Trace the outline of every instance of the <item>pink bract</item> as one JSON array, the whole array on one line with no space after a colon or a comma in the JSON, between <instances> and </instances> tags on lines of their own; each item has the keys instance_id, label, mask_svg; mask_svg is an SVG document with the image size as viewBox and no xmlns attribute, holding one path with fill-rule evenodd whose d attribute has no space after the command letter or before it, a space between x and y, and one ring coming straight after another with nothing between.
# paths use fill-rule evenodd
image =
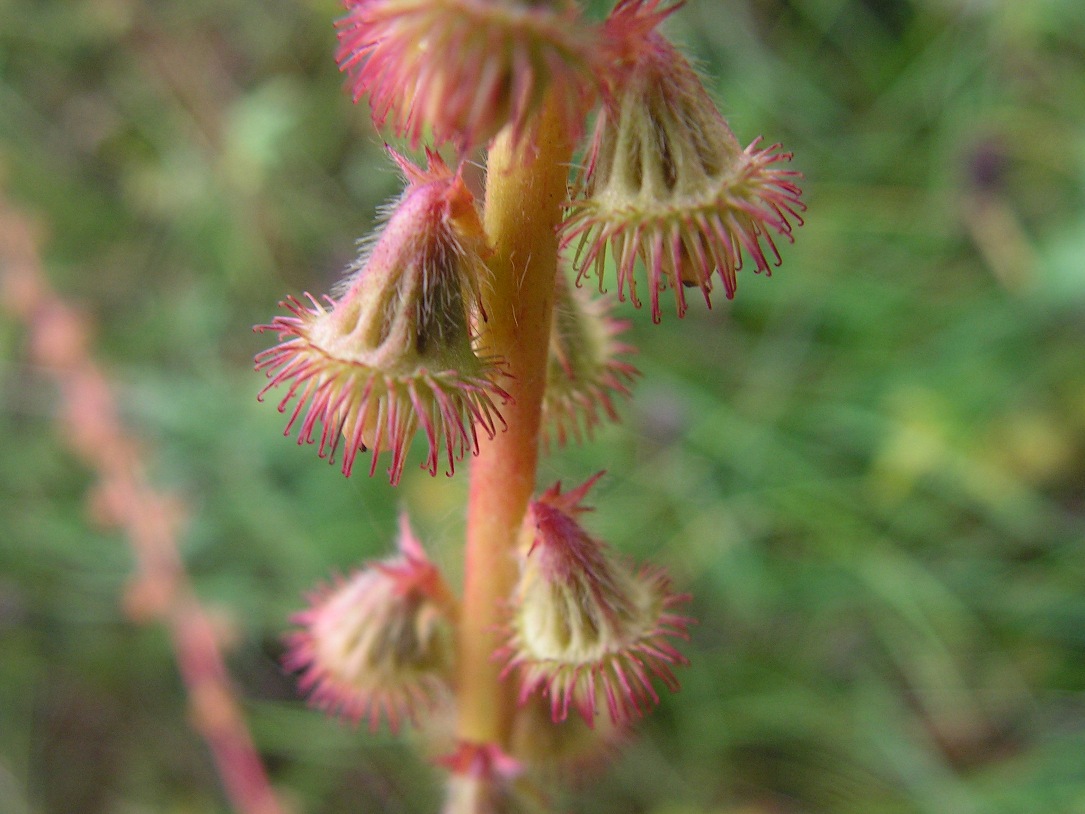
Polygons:
<instances>
[{"instance_id":1,"label":"pink bract","mask_svg":"<svg viewBox=\"0 0 1085 814\"><path fill-rule=\"evenodd\" d=\"M489 251L471 196L459 175L453 176L435 155L425 171L396 156L410 183L376 240L366 245L337 298L299 300L291 296L281 304L291 313L255 329L279 334L280 344L256 356L256 369L265 371L270 380L259 396L278 386L287 387L278 409L285 413L294 401L284 435L297 430L299 444L319 442L318 454L332 461L343 442L342 472L349 477L359 451L372 450L371 476L381 452L391 451L390 480L394 484L400 479L412 439L420 427L430 446L424 466L435 475L443 453L450 474L466 452L477 452L479 430L492 438L502 420L494 400L507 402L510 396L494 381L502 374L500 360L476 355L474 324L484 324L480 292L489 274L483 259Z\"/></svg>"},{"instance_id":2,"label":"pink bract","mask_svg":"<svg viewBox=\"0 0 1085 814\"><path fill-rule=\"evenodd\" d=\"M537 691L548 697L553 721L563 721L574 708L590 726L603 708L617 724L648 711L660 701L653 678L674 692L679 686L671 668L688 663L668 640L687 637L691 619L673 612L672 608L689 600L687 595L673 593L666 572L649 566L635 569L613 555L605 544L589 535L576 518L589 509L580 503L600 475L563 494L558 483L530 505L522 533L522 565L504 645L494 655L506 664L503 675L519 675L521 705Z\"/></svg>"},{"instance_id":3,"label":"pink bract","mask_svg":"<svg viewBox=\"0 0 1085 814\"><path fill-rule=\"evenodd\" d=\"M511 125L517 142L525 134L528 123L538 113L548 92L556 99L564 126L571 133L579 133L596 85L597 30L582 18L574 3L559 7L503 0L346 0L347 15L338 22L340 47L337 56L341 70L348 73L354 101L369 93L373 118L379 128L387 122L415 148L429 132L436 143L452 142L463 154L487 142L506 125Z\"/></svg>"},{"instance_id":4,"label":"pink bract","mask_svg":"<svg viewBox=\"0 0 1085 814\"><path fill-rule=\"evenodd\" d=\"M604 290L609 254L615 268L618 298L642 305L635 270L638 259L645 269L653 322L661 320L660 292L673 288L679 317L687 310L685 287L699 287L708 305L716 275L729 299L736 293L736 272L748 255L756 271L768 273L781 259L772 233L790 240L793 224L802 224L799 173L780 166L793 157L777 144L761 149L759 138L743 150L690 64L654 27L673 7L659 11L657 2L634 0L619 5L604 28L612 65L604 83L605 96L578 186L562 229L562 246L574 250L580 280L593 273Z\"/></svg>"},{"instance_id":5,"label":"pink bract","mask_svg":"<svg viewBox=\"0 0 1085 814\"><path fill-rule=\"evenodd\" d=\"M310 607L292 617L301 628L287 636L288 650L283 661L288 670L301 670L300 687L309 692L312 705L354 723L364 719L374 731L385 718L392 730L449 696L449 678L453 657L454 599L436 567L431 563L402 516L398 556L368 565L350 576L318 589L310 598Z\"/></svg>"}]
</instances>

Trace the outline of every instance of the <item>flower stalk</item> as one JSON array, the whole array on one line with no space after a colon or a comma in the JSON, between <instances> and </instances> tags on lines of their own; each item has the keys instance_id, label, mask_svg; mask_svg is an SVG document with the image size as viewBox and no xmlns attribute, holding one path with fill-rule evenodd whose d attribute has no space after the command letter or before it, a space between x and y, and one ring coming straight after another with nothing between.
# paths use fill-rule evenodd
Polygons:
<instances>
[{"instance_id":1,"label":"flower stalk","mask_svg":"<svg viewBox=\"0 0 1085 814\"><path fill-rule=\"evenodd\" d=\"M499 680L501 668L493 659L502 611L518 575L514 553L519 527L535 486L542 404L546 381L548 350L558 254L557 229L567 191L567 171L574 145L563 130L556 100L549 100L540 116L534 138L519 141L509 129L498 136L489 153L484 226L494 253L491 259L492 286L482 294L487 315L485 351L504 358L510 377L506 388L513 400L504 413L509 429L482 443L472 466L468 514L464 592L460 630L458 698L460 738L472 741L506 743L510 730L516 688Z\"/></svg>"},{"instance_id":2,"label":"flower stalk","mask_svg":"<svg viewBox=\"0 0 1085 814\"><path fill-rule=\"evenodd\" d=\"M246 723L243 706L228 671L221 618L198 597L180 553L186 517L191 511L180 496L155 484L149 475L145 445L134 437L124 421L116 387L95 357L90 327L79 311L49 286L38 246L36 223L0 199L0 313L7 312L28 331L31 363L54 383L58 391L57 433L92 475L93 483L87 495L90 512L100 525L122 533L132 552L134 570L123 599L125 612L134 622L161 625L167 633L188 701L192 728L205 742L219 776L225 797L237 814L290 814L294 810L275 791Z\"/></svg>"},{"instance_id":3,"label":"flower stalk","mask_svg":"<svg viewBox=\"0 0 1085 814\"><path fill-rule=\"evenodd\" d=\"M732 298L742 263L766 275L780 260L772 233L789 241L804 209L788 153L754 142L744 151L693 67L657 28L683 1L620 0L602 24L587 21L577 0L345 0L338 58L356 101L366 95L375 120L416 147L429 137L458 157L451 168L428 145L425 170L395 155L409 186L333 298L286 301L291 313L259 328L279 334L280 345L256 357L270 389L282 388L280 411L293 410L286 429L329 459L342 448L343 474L349 476L356 453L391 454L390 481L398 483L414 436L426 435L430 475L471 455L462 594L459 602L403 525L400 556L362 568L346 583L315 595L311 609L298 617L287 667L300 670L315 704L376 726L421 718L423 708L455 725L429 732L430 747L449 773L444 814L496 814L547 810L540 775L588 763L624 739L633 720L662 702L660 689L678 690L677 669L689 663L673 640L685 640L693 620L675 611L689 596L674 591L664 569L633 564L581 525L582 500L599 476L563 493L559 483L535 498L540 441L584 441L603 418L617 421L616 398L629 396L638 372L626 358L636 350L617 340L626 323L610 318L609 305L584 291L571 292L566 265L571 262L578 282L596 275L600 292L614 282L618 300L640 307L639 285L655 323L661 320L661 294L673 291L679 318L687 311L685 288L700 288L707 307L714 286ZM485 192L479 201L465 183L466 156L487 148ZM593 104L600 110L573 184L574 153Z\"/></svg>"}]
</instances>

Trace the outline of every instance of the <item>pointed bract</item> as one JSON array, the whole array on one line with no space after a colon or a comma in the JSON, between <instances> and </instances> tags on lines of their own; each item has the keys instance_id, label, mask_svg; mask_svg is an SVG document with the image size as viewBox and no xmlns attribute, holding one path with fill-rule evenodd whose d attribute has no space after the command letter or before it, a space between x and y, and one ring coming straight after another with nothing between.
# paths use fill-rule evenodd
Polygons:
<instances>
[{"instance_id":1,"label":"pointed bract","mask_svg":"<svg viewBox=\"0 0 1085 814\"><path fill-rule=\"evenodd\" d=\"M688 600L688 596L672 593L669 579L661 569L643 568L636 570L613 555L605 544L587 534L577 517L589 509L580 503L599 475L577 488L562 494L559 483L530 504L522 532L522 562L505 643L494 655L507 664L502 675L518 672L522 705L537 691L549 698L553 721L563 721L574 708L590 726L603 706L613 722L623 722L652 708L660 700L652 680L657 679L673 691L679 686L671 668L688 663L668 639L688 637L689 618L672 612L674 607Z\"/></svg>"},{"instance_id":2,"label":"pointed bract","mask_svg":"<svg viewBox=\"0 0 1085 814\"><path fill-rule=\"evenodd\" d=\"M429 130L437 143L452 142L463 154L486 142L507 124L511 124L517 142L526 133L528 122L540 109L547 91L554 92L566 130L577 134L595 89L596 29L581 18L575 3L545 4L507 0L346 0L347 15L338 23L340 46L337 57L341 69L350 75L354 100L368 93L375 123L380 127L389 121L395 132L416 147Z\"/></svg>"},{"instance_id":3,"label":"pointed bract","mask_svg":"<svg viewBox=\"0 0 1085 814\"><path fill-rule=\"evenodd\" d=\"M660 292L673 288L679 317L686 312L685 287L699 287L709 305L714 273L722 281L727 298L733 297L744 252L758 272L768 272L781 261L772 232L791 240L793 224L802 224L799 173L779 166L792 158L776 145L761 149L759 138L743 150L688 61L653 27L675 7L662 9L656 0L631 0L621 3L604 26L611 69L605 83L605 95L577 192L563 227L562 246L575 248L580 278L594 273L603 291L608 252L616 268L618 297L642 305L634 272L638 257L646 270L652 318L660 321Z\"/></svg>"},{"instance_id":4,"label":"pointed bract","mask_svg":"<svg viewBox=\"0 0 1085 814\"><path fill-rule=\"evenodd\" d=\"M549 811L537 789L522 779L523 765L504 752L495 744L483 744L460 741L453 753L436 761L450 771L447 782L445 803L441 814L545 814Z\"/></svg>"},{"instance_id":5,"label":"pointed bract","mask_svg":"<svg viewBox=\"0 0 1085 814\"><path fill-rule=\"evenodd\" d=\"M582 289L572 287L565 275L559 271L556 287L542 423L545 441L564 445L570 438L580 442L584 436L590 437L595 427L605 418L615 422L619 420L615 404L616 397L629 398L631 386L640 372L625 359L636 352L635 348L616 339L630 326L628 322L611 318L609 304L605 299L588 297Z\"/></svg>"},{"instance_id":6,"label":"pointed bract","mask_svg":"<svg viewBox=\"0 0 1085 814\"><path fill-rule=\"evenodd\" d=\"M346 579L320 589L311 597L309 608L292 618L301 628L287 637L288 649L283 661L288 670L301 670L300 687L310 693L311 704L354 723L365 718L375 731L384 717L395 732L403 721L412 719L450 694L448 682L452 667L455 601L443 578L414 537L404 516L401 520L398 556L367 565Z\"/></svg>"},{"instance_id":7,"label":"pointed bract","mask_svg":"<svg viewBox=\"0 0 1085 814\"><path fill-rule=\"evenodd\" d=\"M489 273L483 260L488 250L472 197L459 175L453 176L435 155L427 170L416 169L395 155L411 182L375 241L365 247L339 297L304 303L293 297L281 304L291 313L255 330L277 332L282 343L256 356L256 369L266 371L270 381L260 393L261 398L273 387L288 385L278 409L284 413L294 401L285 433L298 432L298 443L314 443L319 434L318 454L332 462L343 441L342 472L349 477L358 451L373 450L370 474L374 474L380 452L391 451L390 480L397 484L405 465L406 453L418 427L424 431L430 446L424 466L435 475L443 452L449 475L465 453L477 451L479 429L491 438L502 420L494 400L508 402L509 396L494 380L502 374L500 361L475 355L470 313L472 304L480 311L481 289Z\"/></svg>"}]
</instances>

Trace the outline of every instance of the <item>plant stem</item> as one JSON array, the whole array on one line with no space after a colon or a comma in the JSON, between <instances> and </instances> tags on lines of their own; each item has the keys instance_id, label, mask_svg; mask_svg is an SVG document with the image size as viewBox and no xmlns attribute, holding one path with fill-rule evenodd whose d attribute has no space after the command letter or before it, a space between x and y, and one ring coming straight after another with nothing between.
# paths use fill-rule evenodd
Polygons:
<instances>
[{"instance_id":1,"label":"plant stem","mask_svg":"<svg viewBox=\"0 0 1085 814\"><path fill-rule=\"evenodd\" d=\"M550 105L542 112L535 137L517 147L507 129L497 137L489 153L484 223L494 254L489 263L494 281L483 297L487 315L484 351L503 357L511 377L502 383L515 400L503 410L508 427L491 441L481 441L479 454L472 464L468 513L464 595L459 641L459 737L464 740L506 745L515 701L512 682L499 682L500 665L491 660L504 611L518 574L514 551L519 527L535 485L541 406L544 392L558 253L556 230L567 193L567 174L573 146Z\"/></svg>"},{"instance_id":2,"label":"plant stem","mask_svg":"<svg viewBox=\"0 0 1085 814\"><path fill-rule=\"evenodd\" d=\"M226 668L222 647L210 615L198 600L179 553L182 516L187 513L179 497L155 487L146 476L141 446L130 437L113 387L94 358L87 326L81 322L77 311L49 287L37 240L38 225L0 199L0 311L7 309L28 328L31 363L49 374L58 388L58 431L73 453L84 462L96 479L89 499L100 523L115 524L124 531L133 553L136 569L124 599L127 611L137 621L160 620L167 629L189 700L193 728L205 739L232 807L239 814L284 814L291 810L276 794L249 731Z\"/></svg>"}]
</instances>

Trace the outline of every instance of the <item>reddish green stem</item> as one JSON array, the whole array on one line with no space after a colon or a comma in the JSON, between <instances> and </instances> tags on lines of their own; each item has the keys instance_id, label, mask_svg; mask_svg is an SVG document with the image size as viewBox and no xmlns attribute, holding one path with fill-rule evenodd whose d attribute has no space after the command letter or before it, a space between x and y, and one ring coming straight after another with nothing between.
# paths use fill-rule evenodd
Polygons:
<instances>
[{"instance_id":1,"label":"reddish green stem","mask_svg":"<svg viewBox=\"0 0 1085 814\"><path fill-rule=\"evenodd\" d=\"M567 174L573 145L549 107L541 115L535 139L518 146L507 131L498 136L489 154L484 224L494 252L490 265L494 278L483 299L488 316L485 328L485 351L503 357L511 377L504 385L515 401L502 410L509 428L482 446L472 466L468 517L464 599L460 629L459 670L459 736L465 740L506 745L515 701L511 682L499 682L500 666L491 658L498 641L497 630L517 576L514 551L518 530L535 485L541 409L544 392L558 250L556 232L567 193Z\"/></svg>"}]
</instances>

